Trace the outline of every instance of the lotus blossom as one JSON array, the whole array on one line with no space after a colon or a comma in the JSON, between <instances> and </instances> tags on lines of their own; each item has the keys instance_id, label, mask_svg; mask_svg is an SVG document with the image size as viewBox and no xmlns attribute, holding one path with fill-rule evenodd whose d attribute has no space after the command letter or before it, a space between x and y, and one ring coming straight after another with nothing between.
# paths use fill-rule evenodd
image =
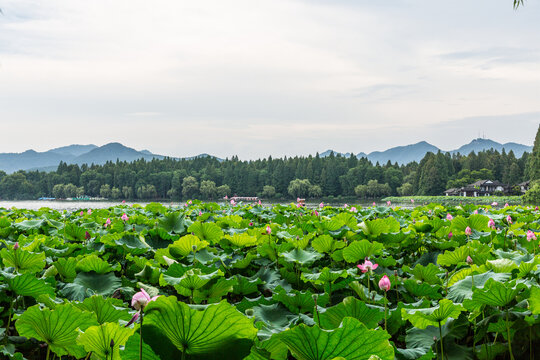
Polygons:
<instances>
[{"instance_id":1,"label":"lotus blossom","mask_svg":"<svg viewBox=\"0 0 540 360\"><path fill-rule=\"evenodd\" d=\"M391 284L390 280L387 275L384 275L380 280L378 285L380 289L387 291L391 288Z\"/></svg>"},{"instance_id":2,"label":"lotus blossom","mask_svg":"<svg viewBox=\"0 0 540 360\"><path fill-rule=\"evenodd\" d=\"M535 208L535 211L538 211L539 209L537 205Z\"/></svg>"},{"instance_id":3,"label":"lotus blossom","mask_svg":"<svg viewBox=\"0 0 540 360\"><path fill-rule=\"evenodd\" d=\"M448 237L450 240L452 238L453 234L452 232L449 232Z\"/></svg>"},{"instance_id":4,"label":"lotus blossom","mask_svg":"<svg viewBox=\"0 0 540 360\"><path fill-rule=\"evenodd\" d=\"M262 205L262 203L260 199L258 202L258 205Z\"/></svg>"},{"instance_id":5,"label":"lotus blossom","mask_svg":"<svg viewBox=\"0 0 540 360\"><path fill-rule=\"evenodd\" d=\"M13 247L13 251L14 249L15 251L19 249L19 247L20 247L18 242L16 242Z\"/></svg>"},{"instance_id":6,"label":"lotus blossom","mask_svg":"<svg viewBox=\"0 0 540 360\"><path fill-rule=\"evenodd\" d=\"M313 212L315 216L317 216L318 218L319 214L317 210L313 210L315 211Z\"/></svg>"},{"instance_id":7,"label":"lotus blossom","mask_svg":"<svg viewBox=\"0 0 540 360\"><path fill-rule=\"evenodd\" d=\"M450 221L453 220L453 217L449 212L446 217L446 219Z\"/></svg>"},{"instance_id":8,"label":"lotus blossom","mask_svg":"<svg viewBox=\"0 0 540 360\"><path fill-rule=\"evenodd\" d=\"M466 260L469 265L472 265L474 263L473 259L469 256L468 255Z\"/></svg>"},{"instance_id":9,"label":"lotus blossom","mask_svg":"<svg viewBox=\"0 0 540 360\"><path fill-rule=\"evenodd\" d=\"M493 228L491 229L495 229L495 221L493 219L489 219L488 223L488 227Z\"/></svg>"},{"instance_id":10,"label":"lotus blossom","mask_svg":"<svg viewBox=\"0 0 540 360\"><path fill-rule=\"evenodd\" d=\"M391 206L391 201L387 201L387 206Z\"/></svg>"},{"instance_id":11,"label":"lotus blossom","mask_svg":"<svg viewBox=\"0 0 540 360\"><path fill-rule=\"evenodd\" d=\"M508 203L507 203L506 202L504 206L505 208L510 206L509 205Z\"/></svg>"},{"instance_id":12,"label":"lotus blossom","mask_svg":"<svg viewBox=\"0 0 540 360\"><path fill-rule=\"evenodd\" d=\"M506 219L508 224L512 224L512 219L510 215L508 215Z\"/></svg>"},{"instance_id":13,"label":"lotus blossom","mask_svg":"<svg viewBox=\"0 0 540 360\"><path fill-rule=\"evenodd\" d=\"M378 264L374 264L368 260L366 259L364 263L362 264L358 264L357 266L362 272L363 273L374 270L378 267Z\"/></svg>"},{"instance_id":14,"label":"lotus blossom","mask_svg":"<svg viewBox=\"0 0 540 360\"><path fill-rule=\"evenodd\" d=\"M149 302L154 301L160 296L158 295L159 296L150 297L150 296L145 290L141 288L141 291L136 293L132 298L131 305L134 309L139 310L144 308Z\"/></svg>"},{"instance_id":15,"label":"lotus blossom","mask_svg":"<svg viewBox=\"0 0 540 360\"><path fill-rule=\"evenodd\" d=\"M271 235L272 231L271 227L268 225L267 225L266 229L266 233L269 235Z\"/></svg>"},{"instance_id":16,"label":"lotus blossom","mask_svg":"<svg viewBox=\"0 0 540 360\"><path fill-rule=\"evenodd\" d=\"M348 207L348 204L344 204L343 207L346 208Z\"/></svg>"},{"instance_id":17,"label":"lotus blossom","mask_svg":"<svg viewBox=\"0 0 540 360\"><path fill-rule=\"evenodd\" d=\"M298 208L302 207L302 204L301 203L297 203L296 206Z\"/></svg>"},{"instance_id":18,"label":"lotus blossom","mask_svg":"<svg viewBox=\"0 0 540 360\"><path fill-rule=\"evenodd\" d=\"M87 212L88 215L91 215L92 214L92 210L90 209L88 209Z\"/></svg>"},{"instance_id":19,"label":"lotus blossom","mask_svg":"<svg viewBox=\"0 0 540 360\"><path fill-rule=\"evenodd\" d=\"M199 211L199 214L197 215L202 216L203 215L202 211Z\"/></svg>"},{"instance_id":20,"label":"lotus blossom","mask_svg":"<svg viewBox=\"0 0 540 360\"><path fill-rule=\"evenodd\" d=\"M190 206L192 204L192 200L189 200L188 203Z\"/></svg>"},{"instance_id":21,"label":"lotus blossom","mask_svg":"<svg viewBox=\"0 0 540 360\"><path fill-rule=\"evenodd\" d=\"M226 200L228 200L228 196L226 194L224 198Z\"/></svg>"},{"instance_id":22,"label":"lotus blossom","mask_svg":"<svg viewBox=\"0 0 540 360\"><path fill-rule=\"evenodd\" d=\"M496 202L494 202L490 205L494 206L498 206L498 203Z\"/></svg>"},{"instance_id":23,"label":"lotus blossom","mask_svg":"<svg viewBox=\"0 0 540 360\"><path fill-rule=\"evenodd\" d=\"M251 222L250 221L249 226L253 226L253 222Z\"/></svg>"},{"instance_id":24,"label":"lotus blossom","mask_svg":"<svg viewBox=\"0 0 540 360\"><path fill-rule=\"evenodd\" d=\"M87 230L85 233L85 239L88 240L92 237L91 236L89 232Z\"/></svg>"},{"instance_id":25,"label":"lotus blossom","mask_svg":"<svg viewBox=\"0 0 540 360\"><path fill-rule=\"evenodd\" d=\"M476 210L472 213L474 214L478 214L478 210Z\"/></svg>"},{"instance_id":26,"label":"lotus blossom","mask_svg":"<svg viewBox=\"0 0 540 360\"><path fill-rule=\"evenodd\" d=\"M111 223L111 222L110 218L107 218L105 223L106 225L110 225Z\"/></svg>"},{"instance_id":27,"label":"lotus blossom","mask_svg":"<svg viewBox=\"0 0 540 360\"><path fill-rule=\"evenodd\" d=\"M372 206L376 206L376 203L374 202L373 201Z\"/></svg>"},{"instance_id":28,"label":"lotus blossom","mask_svg":"<svg viewBox=\"0 0 540 360\"><path fill-rule=\"evenodd\" d=\"M128 327L137 321L140 315L141 314L137 311L133 316L129 322L124 326L127 327Z\"/></svg>"},{"instance_id":29,"label":"lotus blossom","mask_svg":"<svg viewBox=\"0 0 540 360\"><path fill-rule=\"evenodd\" d=\"M537 238L535 234L535 233L530 230L528 230L527 233L527 241L531 242L529 241L533 240L537 240Z\"/></svg>"},{"instance_id":30,"label":"lotus blossom","mask_svg":"<svg viewBox=\"0 0 540 360\"><path fill-rule=\"evenodd\" d=\"M80 215L81 217L85 214L84 213L83 211L80 211Z\"/></svg>"},{"instance_id":31,"label":"lotus blossom","mask_svg":"<svg viewBox=\"0 0 540 360\"><path fill-rule=\"evenodd\" d=\"M411 198L410 200L413 205L414 203L414 199Z\"/></svg>"},{"instance_id":32,"label":"lotus blossom","mask_svg":"<svg viewBox=\"0 0 540 360\"><path fill-rule=\"evenodd\" d=\"M127 202L124 200L121 202L124 204Z\"/></svg>"},{"instance_id":33,"label":"lotus blossom","mask_svg":"<svg viewBox=\"0 0 540 360\"><path fill-rule=\"evenodd\" d=\"M468 236L472 235L472 230L468 225L465 230L465 234Z\"/></svg>"},{"instance_id":34,"label":"lotus blossom","mask_svg":"<svg viewBox=\"0 0 540 360\"><path fill-rule=\"evenodd\" d=\"M324 203L322 201L319 205L319 208L323 208L324 207Z\"/></svg>"},{"instance_id":35,"label":"lotus blossom","mask_svg":"<svg viewBox=\"0 0 540 360\"><path fill-rule=\"evenodd\" d=\"M356 213L357 211L356 206L355 208L354 206L350 208L350 211Z\"/></svg>"},{"instance_id":36,"label":"lotus blossom","mask_svg":"<svg viewBox=\"0 0 540 360\"><path fill-rule=\"evenodd\" d=\"M125 222L129 220L129 217L125 214L127 213L124 213L121 218L124 222Z\"/></svg>"}]
</instances>

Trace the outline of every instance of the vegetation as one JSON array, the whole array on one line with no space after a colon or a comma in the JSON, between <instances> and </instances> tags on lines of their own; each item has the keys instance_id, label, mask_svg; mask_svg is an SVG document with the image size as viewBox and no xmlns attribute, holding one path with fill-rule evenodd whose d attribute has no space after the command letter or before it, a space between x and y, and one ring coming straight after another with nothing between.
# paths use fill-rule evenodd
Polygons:
<instances>
[{"instance_id":1,"label":"vegetation","mask_svg":"<svg viewBox=\"0 0 540 360\"><path fill-rule=\"evenodd\" d=\"M505 204L518 205L522 204L523 200L521 196L490 196L474 197L452 196L406 196L402 197L388 197L381 199L384 201L389 201L394 204L400 204L404 203L409 204L413 202L418 205L422 204L437 203L448 205L465 204L472 204L483 205L504 206Z\"/></svg>"},{"instance_id":2,"label":"vegetation","mask_svg":"<svg viewBox=\"0 0 540 360\"><path fill-rule=\"evenodd\" d=\"M331 155L323 158L316 156L275 159L271 158L252 161L241 161L235 157L221 161L211 157L179 161L170 159L146 161L108 163L102 166L70 165L61 163L56 171L47 173L34 171L7 174L0 171L0 199L34 199L40 197L69 198L83 195L116 199L181 199L196 198L213 200L227 195L254 196L277 199L303 197L354 197L369 198L399 195L441 195L448 188L462 186L481 179L492 179L515 185L529 178L529 173L537 175L539 150L533 158L527 154L517 160L513 153L486 151L477 154L472 153L467 156L429 153L419 162L400 166L389 162L385 164L373 164L364 158L346 157Z\"/></svg>"},{"instance_id":3,"label":"vegetation","mask_svg":"<svg viewBox=\"0 0 540 360\"><path fill-rule=\"evenodd\" d=\"M538 252L540 229L540 212L533 207L515 206L494 209L490 206L444 206L432 204L410 210L390 207L309 209L295 206L237 206L191 201L184 206L168 207L158 204L63 213L44 208L38 211L0 208L0 355L6 359L222 359L277 360L294 359L321 360L344 359L534 359L540 343L540 256Z\"/></svg>"}]
</instances>

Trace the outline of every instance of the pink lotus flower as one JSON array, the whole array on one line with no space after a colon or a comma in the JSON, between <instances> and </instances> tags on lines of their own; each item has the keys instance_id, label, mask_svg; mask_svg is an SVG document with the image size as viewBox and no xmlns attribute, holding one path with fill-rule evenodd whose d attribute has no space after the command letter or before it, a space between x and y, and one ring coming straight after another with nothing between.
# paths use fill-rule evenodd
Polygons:
<instances>
[{"instance_id":1,"label":"pink lotus flower","mask_svg":"<svg viewBox=\"0 0 540 360\"><path fill-rule=\"evenodd\" d=\"M378 285L380 289L387 291L391 288L391 284L390 280L387 275L384 275L380 280Z\"/></svg>"},{"instance_id":2,"label":"pink lotus flower","mask_svg":"<svg viewBox=\"0 0 540 360\"><path fill-rule=\"evenodd\" d=\"M506 202L504 206L505 208L510 206L509 205L508 203L507 203Z\"/></svg>"},{"instance_id":3,"label":"pink lotus flower","mask_svg":"<svg viewBox=\"0 0 540 360\"><path fill-rule=\"evenodd\" d=\"M81 217L85 214L84 213L83 211L80 211L80 215Z\"/></svg>"},{"instance_id":4,"label":"pink lotus flower","mask_svg":"<svg viewBox=\"0 0 540 360\"><path fill-rule=\"evenodd\" d=\"M231 205L234 206L236 205L236 203L234 199L231 199L230 202Z\"/></svg>"},{"instance_id":5,"label":"pink lotus flower","mask_svg":"<svg viewBox=\"0 0 540 360\"><path fill-rule=\"evenodd\" d=\"M124 200L121 202L124 204L127 202Z\"/></svg>"},{"instance_id":6,"label":"pink lotus flower","mask_svg":"<svg viewBox=\"0 0 540 360\"><path fill-rule=\"evenodd\" d=\"M468 255L466 260L469 265L472 265L474 263L473 259L469 256Z\"/></svg>"},{"instance_id":7,"label":"pink lotus flower","mask_svg":"<svg viewBox=\"0 0 540 360\"><path fill-rule=\"evenodd\" d=\"M391 206L391 201L387 201L387 206Z\"/></svg>"},{"instance_id":8,"label":"pink lotus flower","mask_svg":"<svg viewBox=\"0 0 540 360\"><path fill-rule=\"evenodd\" d=\"M378 267L378 264L374 264L368 260L366 259L364 263L362 264L358 264L357 266L362 272L363 273L374 270Z\"/></svg>"},{"instance_id":9,"label":"pink lotus flower","mask_svg":"<svg viewBox=\"0 0 540 360\"><path fill-rule=\"evenodd\" d=\"M300 198L298 196L296 201L297 201L298 204L300 202Z\"/></svg>"},{"instance_id":10,"label":"pink lotus flower","mask_svg":"<svg viewBox=\"0 0 540 360\"><path fill-rule=\"evenodd\" d=\"M139 310L144 308L149 302L154 301L160 296L158 295L159 296L150 297L150 296L145 290L141 288L141 291L136 293L132 298L131 305L134 309Z\"/></svg>"},{"instance_id":11,"label":"pink lotus flower","mask_svg":"<svg viewBox=\"0 0 540 360\"><path fill-rule=\"evenodd\" d=\"M537 205L535 208L535 211L538 211L539 209Z\"/></svg>"},{"instance_id":12,"label":"pink lotus flower","mask_svg":"<svg viewBox=\"0 0 540 360\"><path fill-rule=\"evenodd\" d=\"M490 205L494 206L498 206L498 203L496 202L494 202Z\"/></svg>"},{"instance_id":13,"label":"pink lotus flower","mask_svg":"<svg viewBox=\"0 0 540 360\"><path fill-rule=\"evenodd\" d=\"M489 219L488 223L488 227L493 228L491 229L495 229L495 223L493 219Z\"/></svg>"},{"instance_id":14,"label":"pink lotus flower","mask_svg":"<svg viewBox=\"0 0 540 360\"><path fill-rule=\"evenodd\" d=\"M512 224L512 218L509 214L506 219L508 224Z\"/></svg>"},{"instance_id":15,"label":"pink lotus flower","mask_svg":"<svg viewBox=\"0 0 540 360\"><path fill-rule=\"evenodd\" d=\"M315 216L317 216L318 218L319 214L317 210L313 210L315 211L313 212Z\"/></svg>"},{"instance_id":16,"label":"pink lotus flower","mask_svg":"<svg viewBox=\"0 0 540 360\"><path fill-rule=\"evenodd\" d=\"M258 203L258 205L262 205L261 200L259 200Z\"/></svg>"},{"instance_id":17,"label":"pink lotus flower","mask_svg":"<svg viewBox=\"0 0 540 360\"><path fill-rule=\"evenodd\" d=\"M85 239L88 240L92 237L91 236L89 232L87 230L85 233Z\"/></svg>"},{"instance_id":18,"label":"pink lotus flower","mask_svg":"<svg viewBox=\"0 0 540 360\"><path fill-rule=\"evenodd\" d=\"M19 249L19 247L20 247L18 242L16 242L13 247L13 251L14 249L15 251Z\"/></svg>"},{"instance_id":19,"label":"pink lotus flower","mask_svg":"<svg viewBox=\"0 0 540 360\"><path fill-rule=\"evenodd\" d=\"M411 198L410 200L413 205L415 201L414 200L414 199Z\"/></svg>"},{"instance_id":20,"label":"pink lotus flower","mask_svg":"<svg viewBox=\"0 0 540 360\"><path fill-rule=\"evenodd\" d=\"M346 208L348 207L348 204L344 204L343 207Z\"/></svg>"},{"instance_id":21,"label":"pink lotus flower","mask_svg":"<svg viewBox=\"0 0 540 360\"><path fill-rule=\"evenodd\" d=\"M190 206L192 204L192 200L189 200L188 203Z\"/></svg>"},{"instance_id":22,"label":"pink lotus flower","mask_svg":"<svg viewBox=\"0 0 540 360\"><path fill-rule=\"evenodd\" d=\"M319 208L323 208L324 206L323 202L322 201L319 205Z\"/></svg>"},{"instance_id":23,"label":"pink lotus flower","mask_svg":"<svg viewBox=\"0 0 540 360\"><path fill-rule=\"evenodd\" d=\"M269 235L271 235L272 231L270 226L268 224L266 228L266 233Z\"/></svg>"},{"instance_id":24,"label":"pink lotus flower","mask_svg":"<svg viewBox=\"0 0 540 360\"><path fill-rule=\"evenodd\" d=\"M468 225L465 230L465 234L468 236L472 235L472 230Z\"/></svg>"},{"instance_id":25,"label":"pink lotus flower","mask_svg":"<svg viewBox=\"0 0 540 360\"><path fill-rule=\"evenodd\" d=\"M302 204L301 203L297 203L296 206L298 208L302 207Z\"/></svg>"},{"instance_id":26,"label":"pink lotus flower","mask_svg":"<svg viewBox=\"0 0 540 360\"><path fill-rule=\"evenodd\" d=\"M111 222L110 218L107 218L105 223L107 224L105 225L110 225L111 223Z\"/></svg>"},{"instance_id":27,"label":"pink lotus flower","mask_svg":"<svg viewBox=\"0 0 540 360\"><path fill-rule=\"evenodd\" d=\"M127 327L128 327L137 321L139 317L140 313L140 312L137 311L133 316L129 322L124 326Z\"/></svg>"},{"instance_id":28,"label":"pink lotus flower","mask_svg":"<svg viewBox=\"0 0 540 360\"><path fill-rule=\"evenodd\" d=\"M478 210L476 210L472 213L474 214L478 214Z\"/></svg>"},{"instance_id":29,"label":"pink lotus flower","mask_svg":"<svg viewBox=\"0 0 540 360\"><path fill-rule=\"evenodd\" d=\"M354 206L350 208L350 211L356 213L357 211L356 206L355 208Z\"/></svg>"},{"instance_id":30,"label":"pink lotus flower","mask_svg":"<svg viewBox=\"0 0 540 360\"><path fill-rule=\"evenodd\" d=\"M87 212L88 215L91 215L92 214L92 210L90 209L88 209Z\"/></svg>"},{"instance_id":31,"label":"pink lotus flower","mask_svg":"<svg viewBox=\"0 0 540 360\"><path fill-rule=\"evenodd\" d=\"M376 206L376 203L374 202L373 201L372 206Z\"/></svg>"},{"instance_id":32,"label":"pink lotus flower","mask_svg":"<svg viewBox=\"0 0 540 360\"><path fill-rule=\"evenodd\" d=\"M450 221L453 220L453 217L449 212L446 217L446 219Z\"/></svg>"},{"instance_id":33,"label":"pink lotus flower","mask_svg":"<svg viewBox=\"0 0 540 360\"><path fill-rule=\"evenodd\" d=\"M124 213L121 218L124 222L128 221L129 219L127 215L125 214L127 213Z\"/></svg>"},{"instance_id":34,"label":"pink lotus flower","mask_svg":"<svg viewBox=\"0 0 540 360\"><path fill-rule=\"evenodd\" d=\"M249 226L253 226L253 222L251 222L250 221Z\"/></svg>"},{"instance_id":35,"label":"pink lotus flower","mask_svg":"<svg viewBox=\"0 0 540 360\"><path fill-rule=\"evenodd\" d=\"M228 200L228 196L226 194L224 198L226 200Z\"/></svg>"},{"instance_id":36,"label":"pink lotus flower","mask_svg":"<svg viewBox=\"0 0 540 360\"><path fill-rule=\"evenodd\" d=\"M537 240L537 238L535 234L535 233L530 230L528 230L527 233L527 241L531 242L529 241L533 240Z\"/></svg>"},{"instance_id":37,"label":"pink lotus flower","mask_svg":"<svg viewBox=\"0 0 540 360\"><path fill-rule=\"evenodd\" d=\"M202 216L203 215L202 211L199 211L199 216Z\"/></svg>"},{"instance_id":38,"label":"pink lotus flower","mask_svg":"<svg viewBox=\"0 0 540 360\"><path fill-rule=\"evenodd\" d=\"M453 234L452 232L449 232L448 237L450 240L452 238Z\"/></svg>"}]
</instances>

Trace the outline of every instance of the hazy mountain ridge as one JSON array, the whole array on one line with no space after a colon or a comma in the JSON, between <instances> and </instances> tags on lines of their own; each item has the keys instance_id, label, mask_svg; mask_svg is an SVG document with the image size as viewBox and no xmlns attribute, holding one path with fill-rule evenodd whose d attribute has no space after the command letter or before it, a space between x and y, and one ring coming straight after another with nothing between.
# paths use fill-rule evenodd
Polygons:
<instances>
[{"instance_id":1,"label":"hazy mountain ridge","mask_svg":"<svg viewBox=\"0 0 540 360\"><path fill-rule=\"evenodd\" d=\"M359 158L365 157L373 163L379 162L380 164L384 164L390 160L392 163L396 162L399 164L406 164L414 161L418 162L429 152L437 153L439 150L445 153L467 155L474 151L476 153L487 150L494 149L501 153L503 149L508 153L512 150L517 158L520 158L524 152L531 152L533 147L512 142L502 144L492 140L479 138L473 140L469 143L462 146L455 150L446 151L424 141L409 145L393 147L384 151L375 151L368 154L362 152L355 155ZM329 156L332 150L328 150L320 154L321 157ZM350 156L350 153L339 153L342 156ZM338 154L338 152L333 153Z\"/></svg>"}]
</instances>

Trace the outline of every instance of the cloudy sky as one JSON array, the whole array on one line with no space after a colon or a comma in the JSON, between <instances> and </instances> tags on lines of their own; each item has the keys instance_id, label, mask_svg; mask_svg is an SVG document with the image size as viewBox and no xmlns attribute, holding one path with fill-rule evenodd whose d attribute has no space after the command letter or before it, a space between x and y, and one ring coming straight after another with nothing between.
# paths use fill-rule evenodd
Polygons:
<instances>
[{"instance_id":1,"label":"cloudy sky","mask_svg":"<svg viewBox=\"0 0 540 360\"><path fill-rule=\"evenodd\" d=\"M245 159L273 156L314 154L329 149L345 152L368 152L425 140L445 150L454 149L480 135L501 142L513 141L531 145L540 121L540 0L525 0L525 6L513 11L512 0L439 1L401 0L203 0L199 1L79 0L0 0L0 136L0 152L19 152L30 148L40 151L73 143L102 145L114 140L135 148L173 156L188 156L206 152L222 157L236 154Z\"/></svg>"}]
</instances>

